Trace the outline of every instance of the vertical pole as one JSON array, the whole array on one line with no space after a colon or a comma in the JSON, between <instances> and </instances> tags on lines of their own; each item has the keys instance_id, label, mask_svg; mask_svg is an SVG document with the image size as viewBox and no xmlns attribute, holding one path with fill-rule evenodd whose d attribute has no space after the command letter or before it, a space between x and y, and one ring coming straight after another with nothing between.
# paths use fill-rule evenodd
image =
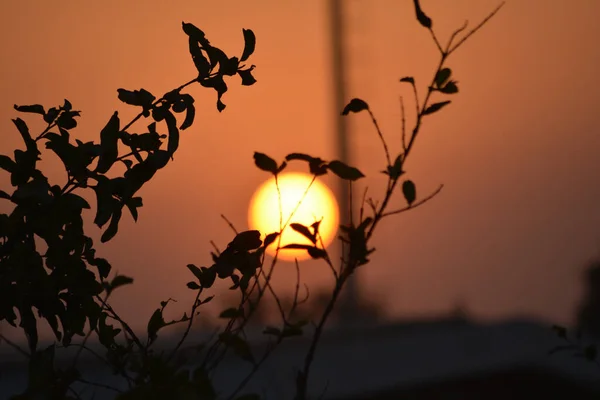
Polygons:
<instances>
[{"instance_id":1,"label":"vertical pole","mask_svg":"<svg viewBox=\"0 0 600 400\"><path fill-rule=\"evenodd\" d=\"M329 10L332 47L332 57L334 94L336 141L339 160L347 164L351 164L349 155L347 118L342 117L340 113L348 100L346 96L345 54L344 47L344 23L343 0L329 0ZM358 291L356 276L352 276L346 283L344 291L341 295L340 310L341 323L346 326L351 325L356 315ZM340 224L349 224L350 202L350 194L348 182L340 181L339 193L340 197Z\"/></svg>"}]
</instances>

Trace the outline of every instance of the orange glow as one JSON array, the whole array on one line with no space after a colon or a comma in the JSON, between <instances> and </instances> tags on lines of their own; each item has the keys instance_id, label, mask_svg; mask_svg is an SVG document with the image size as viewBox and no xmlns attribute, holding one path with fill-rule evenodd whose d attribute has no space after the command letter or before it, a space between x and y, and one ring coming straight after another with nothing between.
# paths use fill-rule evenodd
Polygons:
<instances>
[{"instance_id":1,"label":"orange glow","mask_svg":"<svg viewBox=\"0 0 600 400\"><path fill-rule=\"evenodd\" d=\"M320 221L319 232L324 246L328 246L334 238L337 230L339 217L337 203L333 194L329 188L316 179L307 192L313 176L301 173L285 173L277 177L281 196L281 215L279 204L277 188L274 177L270 179L259 187L252 197L249 208L249 224L251 229L259 230L264 235L280 231L280 215L282 224L285 224L293 213L290 223L299 223L308 227L316 221ZM283 231L281 239L281 247L292 243L303 244L312 244L308 239L292 229L288 225ZM305 250L298 250L282 249L278 257L284 260L305 259L309 257ZM277 241L267 248L267 253L275 255Z\"/></svg>"}]
</instances>

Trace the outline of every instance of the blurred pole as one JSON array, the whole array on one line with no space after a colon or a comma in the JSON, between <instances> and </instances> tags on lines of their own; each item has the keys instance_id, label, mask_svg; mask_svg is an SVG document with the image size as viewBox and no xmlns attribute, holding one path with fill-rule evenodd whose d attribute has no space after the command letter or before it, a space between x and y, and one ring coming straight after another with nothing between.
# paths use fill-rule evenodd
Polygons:
<instances>
[{"instance_id":1,"label":"blurred pole","mask_svg":"<svg viewBox=\"0 0 600 400\"><path fill-rule=\"evenodd\" d=\"M345 65L347 61L344 46L344 15L343 0L329 0L329 11L332 46L332 61L333 71L335 123L337 147L339 160L351 166L348 144L348 132L347 119L340 115L342 110L349 99L346 98L346 75ZM357 322L358 287L356 274L346 282L345 288L341 295L339 306L340 323L344 326L352 325ZM339 193L340 197L340 224L349 224L350 204L349 200L351 195L347 182L340 181Z\"/></svg>"}]
</instances>

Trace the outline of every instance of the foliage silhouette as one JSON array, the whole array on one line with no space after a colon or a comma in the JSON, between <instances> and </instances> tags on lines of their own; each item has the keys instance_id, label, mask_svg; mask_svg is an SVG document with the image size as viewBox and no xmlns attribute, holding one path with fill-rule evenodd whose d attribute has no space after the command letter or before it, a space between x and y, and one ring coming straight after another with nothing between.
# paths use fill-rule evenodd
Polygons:
<instances>
[{"instance_id":1,"label":"foliage silhouette","mask_svg":"<svg viewBox=\"0 0 600 400\"><path fill-rule=\"evenodd\" d=\"M224 111L223 96L227 91L226 77L239 76L242 85L251 87L256 81L252 74L255 65L244 65L256 48L256 38L251 30L243 29L244 48L240 56L230 57L209 42L204 32L190 23L181 23L198 76L159 97L142 88L134 90L118 89L118 97L123 103L140 108L138 115L125 124L115 111L100 132L100 143L70 140L80 114L68 101L47 110L41 105L14 106L17 112L40 115L48 126L34 138L24 120L17 118L13 121L25 144L25 150L15 149L13 157L0 155L0 167L10 174L13 194L0 190L0 196L14 204L12 213L0 215L0 320L22 329L27 340L27 350L1 337L28 357L28 387L16 399L80 399L82 395L76 388L75 383L114 391L117 399L215 399L224 396L229 399L259 399L254 393L239 394L277 346L286 338L301 335L309 321L298 317L298 308L309 297L300 295L300 267L296 261L296 288L291 300L283 301L270 284L280 250L303 249L314 259L324 260L335 279L334 287L321 299L314 331L303 365L296 378L296 400L306 400L311 367L320 337L344 286L357 268L368 263L374 249L368 244L382 218L416 208L433 198L440 190L418 200L415 183L402 179L405 163L415 144L423 119L450 104L450 100L431 102L434 95L454 95L459 90L446 63L449 56L492 17L502 5L462 38L456 40L466 25L454 32L443 48L432 30L432 21L414 0L417 21L429 31L440 53L440 60L423 101L419 102L415 78L405 77L399 80L412 86L416 108L416 122L410 134L406 130L402 103L403 126L401 150L392 158L388 145L367 102L357 98L352 99L341 112L343 117L366 112L371 120L385 151L387 186L381 203L364 196L357 218L350 211L350 223L339 227L344 256L337 269L323 244L317 221L308 226L292 221L293 212L284 222L279 198L280 227L277 232L239 231L225 218L235 235L222 252L215 246L210 267L187 264L192 277L186 286L197 293L190 310L178 319L166 321L165 310L172 300L161 301L147 323L145 338L130 327L108 302L113 290L134 283L131 277L114 274L108 260L97 256L92 238L85 234L82 211L92 207L79 193L92 188L96 202L94 224L103 229L100 242L110 241L117 233L125 206L136 222L143 203L137 192L172 160L179 147L180 132L193 125L196 113L193 96L181 91L195 82L217 92L217 110ZM214 299L206 293L218 280L231 279L230 290L239 296L238 306L225 308L219 315L227 324L190 363L179 352L190 331L199 308ZM303 153L290 153L279 163L264 153L254 152L255 167L277 177L292 162L306 163L313 179L305 194L317 177L331 173L350 184L365 177L359 169L337 160L328 161ZM280 318L279 326L266 326L262 333L271 340L262 355L255 351L245 339L244 330L267 294L273 298ZM251 365L251 370L241 382L234 383L230 393L219 393L212 383L212 375L229 351ZM124 384L118 387L89 381L78 368L78 359L84 350L102 359ZM68 178L64 185L52 184L37 166L42 154L39 146L41 142L63 162ZM170 351L156 351L155 343L164 328L181 324L184 328L179 340ZM38 324L44 320L54 332L56 342L45 348L38 347ZM56 366L56 350L71 346L78 348L68 368ZM311 244L281 244L281 234L287 227L308 238ZM391 199L399 182L407 206L389 211ZM143 119L151 119L143 134L129 133L130 128ZM105 349L102 356L86 344L92 334ZM276 246L275 256L267 264L266 251L267 246ZM124 164L125 172L115 176L113 166ZM162 122L167 133L158 127Z\"/></svg>"}]
</instances>

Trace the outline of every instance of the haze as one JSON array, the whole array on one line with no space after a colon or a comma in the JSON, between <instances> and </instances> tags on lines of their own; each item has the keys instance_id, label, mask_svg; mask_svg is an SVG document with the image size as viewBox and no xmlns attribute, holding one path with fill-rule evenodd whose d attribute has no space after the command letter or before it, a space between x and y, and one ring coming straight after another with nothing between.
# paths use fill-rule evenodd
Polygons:
<instances>
[{"instance_id":1,"label":"haze","mask_svg":"<svg viewBox=\"0 0 600 400\"><path fill-rule=\"evenodd\" d=\"M477 319L529 316L556 323L569 323L583 292L581 274L589 260L600 255L600 138L598 76L600 48L599 2L592 0L508 1L499 14L448 61L461 89L451 105L427 120L406 171L423 196L442 183L446 186L436 199L416 210L385 221L375 236L376 253L359 275L363 294L383 299L392 318L448 312L459 302ZM242 52L242 28L251 28L257 36L257 49L251 60L258 82L251 88L232 83L223 100L228 106L222 114L215 109L216 93L195 86L190 92L196 97L197 123L184 133L174 162L160 172L141 192L144 202L137 225L126 215L115 240L97 249L121 273L135 277L135 285L115 295L115 304L125 318L142 325L161 300L174 297L183 305L191 294L184 284L191 279L185 264L210 264L211 239L223 247L233 236L219 214L224 214L240 229L246 229L247 205L254 190L269 176L253 167L252 154L257 150L279 159L292 152L304 152L327 159L336 158L334 120L340 112L332 107L330 43L325 0L285 1L122 1L84 2L71 0L55 2L4 2L0 9L0 122L2 154L23 145L10 119L17 116L12 104L58 105L67 97L82 114L76 133L79 140L93 140L116 108L124 118L137 111L118 102L116 88L147 89L159 95L195 76L180 21L192 22L205 31L211 41L231 54ZM415 22L412 0L349 1L350 78L347 96L367 99L393 146L399 145L400 119L398 96L404 95L410 113L410 92L397 79L411 74L424 89L436 64L436 50L428 33ZM378 198L385 158L365 115L352 115L352 162L367 175L371 193ZM499 3L494 0L423 0L421 4L433 20L437 35L443 39L466 18L474 25ZM330 283L324 264L304 262L302 276L310 286ZM294 271L290 264L281 264L279 283L291 287ZM50 176L63 183L65 170L49 155ZM9 185L7 174L0 174L0 184Z\"/></svg>"}]
</instances>

